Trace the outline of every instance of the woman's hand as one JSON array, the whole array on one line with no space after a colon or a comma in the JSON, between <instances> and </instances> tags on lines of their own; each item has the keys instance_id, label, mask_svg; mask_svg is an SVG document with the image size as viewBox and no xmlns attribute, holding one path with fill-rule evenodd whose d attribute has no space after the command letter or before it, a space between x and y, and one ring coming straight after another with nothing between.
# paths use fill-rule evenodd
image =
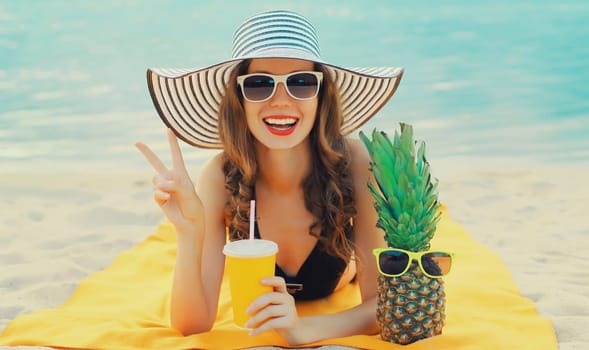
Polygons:
<instances>
[{"instance_id":1,"label":"woman's hand","mask_svg":"<svg viewBox=\"0 0 589 350\"><path fill-rule=\"evenodd\" d=\"M145 144L138 142L135 145L157 172L152 181L155 189L154 194L154 198L170 222L174 224L178 232L194 232L196 227L202 224L204 219L203 206L200 199L197 195L192 182L186 169L178 142L173 132L168 128L167 134L172 156L172 168L166 167L157 155Z\"/></svg>"},{"instance_id":2,"label":"woman's hand","mask_svg":"<svg viewBox=\"0 0 589 350\"><path fill-rule=\"evenodd\" d=\"M253 315L251 319L246 323L245 327L253 329L249 335L256 335L272 329L276 330L290 345L302 344L300 324L295 305L295 300L287 291L285 280L281 277L271 277L261 280L262 284L273 287L275 291L264 294L251 303L246 312Z\"/></svg>"}]
</instances>

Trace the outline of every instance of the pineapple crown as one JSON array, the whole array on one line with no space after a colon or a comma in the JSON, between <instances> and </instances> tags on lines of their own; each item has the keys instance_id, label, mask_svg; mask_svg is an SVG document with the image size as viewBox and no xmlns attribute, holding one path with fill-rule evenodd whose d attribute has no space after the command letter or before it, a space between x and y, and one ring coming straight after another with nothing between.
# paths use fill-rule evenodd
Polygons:
<instances>
[{"instance_id":1,"label":"pineapple crown","mask_svg":"<svg viewBox=\"0 0 589 350\"><path fill-rule=\"evenodd\" d=\"M375 202L374 206L378 214L378 220L376 226L384 230L388 246L416 252L428 250L440 217L438 195L438 179L432 179L430 172L430 167L425 155L425 142L420 142L416 155L415 148L417 141L413 141L413 128L410 124L400 123L401 130L400 135L395 131L393 144L385 132L373 130L371 141L360 131L360 137L368 151L371 159L370 168L376 181L378 188L371 183L367 184Z\"/></svg>"}]
</instances>

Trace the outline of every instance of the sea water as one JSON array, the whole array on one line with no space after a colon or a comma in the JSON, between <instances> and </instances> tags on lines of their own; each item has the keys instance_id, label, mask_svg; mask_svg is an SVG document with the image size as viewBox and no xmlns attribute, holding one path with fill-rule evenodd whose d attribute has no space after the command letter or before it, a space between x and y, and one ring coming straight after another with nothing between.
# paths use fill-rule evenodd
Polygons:
<instances>
[{"instance_id":1,"label":"sea water","mask_svg":"<svg viewBox=\"0 0 589 350\"><path fill-rule=\"evenodd\" d=\"M148 93L145 75L148 67L203 67L230 57L232 32L244 18L260 11L277 8L291 9L306 15L318 28L323 58L341 66L400 66L405 68L405 74L395 96L379 114L362 128L367 133L376 127L393 133L401 120L414 125L416 136L427 142L429 158L442 159L446 157L503 158L551 163L589 162L589 2L584 0L484 1L315 1L112 1L25 0L19 1L0 1L0 171L13 163L43 161L55 164L88 164L99 162L137 166L148 166L132 145L137 139L149 143L164 159L169 155L164 128L153 107ZM190 147L183 147L187 161L198 163L211 153Z\"/></svg>"}]
</instances>

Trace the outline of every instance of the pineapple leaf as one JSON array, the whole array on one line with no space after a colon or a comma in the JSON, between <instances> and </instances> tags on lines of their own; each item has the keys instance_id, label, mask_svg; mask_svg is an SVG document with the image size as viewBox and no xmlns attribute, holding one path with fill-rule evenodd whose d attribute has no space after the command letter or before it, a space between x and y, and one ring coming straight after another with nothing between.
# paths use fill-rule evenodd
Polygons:
<instances>
[{"instance_id":1,"label":"pineapple leaf","mask_svg":"<svg viewBox=\"0 0 589 350\"><path fill-rule=\"evenodd\" d=\"M365 146L371 158L372 158L374 151L374 149L371 142L365 134L361 131L359 132L359 136L361 140Z\"/></svg>"},{"instance_id":2,"label":"pineapple leaf","mask_svg":"<svg viewBox=\"0 0 589 350\"><path fill-rule=\"evenodd\" d=\"M396 130L391 140L385 132L373 130L370 138L360 131L360 137L366 148L371 159L369 170L373 173L375 181L368 184L369 190L375 201L374 206L379 216L376 226L384 231L384 237L389 246L415 251L428 249L440 217L438 197L438 184L437 179L432 180L429 164L426 157L426 146L424 142L418 142L413 139L413 128L410 124L401 123L399 134Z\"/></svg>"}]
</instances>

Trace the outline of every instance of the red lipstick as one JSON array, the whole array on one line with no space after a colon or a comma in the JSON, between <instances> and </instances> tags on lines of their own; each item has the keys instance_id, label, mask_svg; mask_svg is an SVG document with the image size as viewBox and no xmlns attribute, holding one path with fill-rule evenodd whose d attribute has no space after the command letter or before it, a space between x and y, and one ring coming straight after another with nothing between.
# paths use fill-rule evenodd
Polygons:
<instances>
[{"instance_id":1,"label":"red lipstick","mask_svg":"<svg viewBox=\"0 0 589 350\"><path fill-rule=\"evenodd\" d=\"M269 132L275 135L281 136L285 136L289 135L293 133L298 123L299 119L291 116L277 115L273 115L264 118L263 120Z\"/></svg>"}]
</instances>

